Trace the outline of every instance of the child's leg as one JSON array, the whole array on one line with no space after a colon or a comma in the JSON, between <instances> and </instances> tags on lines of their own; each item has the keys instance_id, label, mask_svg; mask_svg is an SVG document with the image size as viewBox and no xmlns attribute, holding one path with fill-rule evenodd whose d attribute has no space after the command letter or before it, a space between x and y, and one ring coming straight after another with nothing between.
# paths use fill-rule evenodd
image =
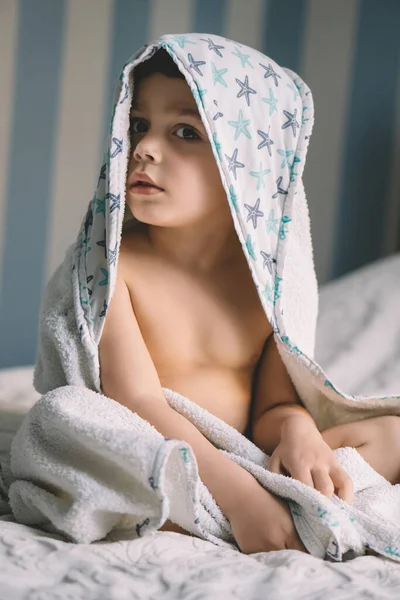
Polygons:
<instances>
[{"instance_id":1,"label":"child's leg","mask_svg":"<svg viewBox=\"0 0 400 600\"><path fill-rule=\"evenodd\" d=\"M324 440L333 449L347 446L356 448L360 454L372 467L377 472L393 484L400 483L400 416L381 416L346 424L338 425L325 430L321 434Z\"/></svg>"}]
</instances>

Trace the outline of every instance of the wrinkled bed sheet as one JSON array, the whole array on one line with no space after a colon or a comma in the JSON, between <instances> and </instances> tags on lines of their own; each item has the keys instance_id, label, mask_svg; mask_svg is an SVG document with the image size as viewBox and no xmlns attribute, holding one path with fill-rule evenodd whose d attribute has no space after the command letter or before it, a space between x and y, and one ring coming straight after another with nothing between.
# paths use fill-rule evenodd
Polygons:
<instances>
[{"instance_id":1,"label":"wrinkled bed sheet","mask_svg":"<svg viewBox=\"0 0 400 600\"><path fill-rule=\"evenodd\" d=\"M388 559L367 556L339 564L329 563L296 551L286 551L245 555L229 549L222 549L200 539L169 532L156 532L139 540L101 541L89 545L64 542L62 538L16 523L3 501L0 519L0 600L89 600L93 599L112 600L152 600L156 598L191 600L212 599L299 599L315 600L329 595L337 600L400 598L400 566ZM320 292L320 316L317 337L316 358L336 384L353 394L400 393L400 318L398 310L394 311L394 304L400 305L400 255L377 263L324 287ZM6 452L24 414L39 396L32 388L32 366L0 371L0 454ZM351 315L344 321L344 314Z\"/></svg>"}]
</instances>

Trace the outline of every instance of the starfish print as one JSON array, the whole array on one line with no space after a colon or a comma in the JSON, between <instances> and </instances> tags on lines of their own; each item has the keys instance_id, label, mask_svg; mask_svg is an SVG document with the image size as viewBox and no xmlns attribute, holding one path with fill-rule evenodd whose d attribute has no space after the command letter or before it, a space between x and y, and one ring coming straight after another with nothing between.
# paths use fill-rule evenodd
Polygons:
<instances>
[{"instance_id":1,"label":"starfish print","mask_svg":"<svg viewBox=\"0 0 400 600\"><path fill-rule=\"evenodd\" d=\"M287 87L293 91L294 95L294 96L293 100L296 101L297 97L300 95L298 89L299 88L295 85L296 86L292 86L292 84L287 84Z\"/></svg>"},{"instance_id":2,"label":"starfish print","mask_svg":"<svg viewBox=\"0 0 400 600\"><path fill-rule=\"evenodd\" d=\"M251 139L251 135L247 129L247 128L251 122L251 120L250 119L246 120L243 119L243 114L242 110L239 110L239 114L238 119L237 121L228 121L228 124L236 128L235 135L235 141L237 140L241 133L245 134L245 136L249 139Z\"/></svg>"},{"instance_id":3,"label":"starfish print","mask_svg":"<svg viewBox=\"0 0 400 600\"><path fill-rule=\"evenodd\" d=\"M106 240L106 231L104 228L104 239L97 242L95 243L99 246L103 247L104 249L105 254L105 258L107 259L107 255Z\"/></svg>"},{"instance_id":4,"label":"starfish print","mask_svg":"<svg viewBox=\"0 0 400 600\"><path fill-rule=\"evenodd\" d=\"M261 149L265 146L269 147L268 148L269 157L273 155L272 154L270 146L274 144L274 141L270 139L269 134L269 133L264 132L261 130L257 130L257 133L261 136L263 140L256 148Z\"/></svg>"},{"instance_id":5,"label":"starfish print","mask_svg":"<svg viewBox=\"0 0 400 600\"><path fill-rule=\"evenodd\" d=\"M281 164L281 168L284 168L286 165L286 163L288 167L291 167L291 165L287 159L290 156L295 153L294 152L293 150L289 151L283 150L277 150L277 153L284 157L284 159L282 163Z\"/></svg>"},{"instance_id":6,"label":"starfish print","mask_svg":"<svg viewBox=\"0 0 400 600\"><path fill-rule=\"evenodd\" d=\"M266 286L263 292L262 292L268 302L273 303L274 301L274 294L275 290L274 287L271 286L269 282L267 282Z\"/></svg>"},{"instance_id":7,"label":"starfish print","mask_svg":"<svg viewBox=\"0 0 400 600\"><path fill-rule=\"evenodd\" d=\"M268 235L271 231L277 234L279 234L278 227L279 223L279 219L275 219L274 216L274 209L271 209L269 215L268 219L266 222L267 229L267 233Z\"/></svg>"},{"instance_id":8,"label":"starfish print","mask_svg":"<svg viewBox=\"0 0 400 600\"><path fill-rule=\"evenodd\" d=\"M103 273L104 277L104 279L103 280L99 282L99 286L107 286L109 282L109 273L107 269L103 268L101 268L101 272Z\"/></svg>"},{"instance_id":9,"label":"starfish print","mask_svg":"<svg viewBox=\"0 0 400 600\"><path fill-rule=\"evenodd\" d=\"M281 186L283 178L281 175L276 181L277 187L277 192L271 197L273 198L275 198L279 195L277 194L287 195L288 193L289 192L281 187Z\"/></svg>"},{"instance_id":10,"label":"starfish print","mask_svg":"<svg viewBox=\"0 0 400 600\"><path fill-rule=\"evenodd\" d=\"M106 300L104 300L103 304L103 308L99 315L99 317L105 317L107 312L108 306Z\"/></svg>"},{"instance_id":11,"label":"starfish print","mask_svg":"<svg viewBox=\"0 0 400 600\"><path fill-rule=\"evenodd\" d=\"M214 147L215 147L219 160L221 160L221 144L218 142L216 133L214 133L213 136Z\"/></svg>"},{"instance_id":12,"label":"starfish print","mask_svg":"<svg viewBox=\"0 0 400 600\"><path fill-rule=\"evenodd\" d=\"M280 228L279 237L282 241L283 240L286 238L287 230L285 227L287 223L288 223L292 220L288 217L283 215L282 219L282 223Z\"/></svg>"},{"instance_id":13,"label":"starfish print","mask_svg":"<svg viewBox=\"0 0 400 600\"><path fill-rule=\"evenodd\" d=\"M292 164L291 167L290 182L294 182L296 176L298 176L298 173L294 172L295 164L301 162L301 160L299 157L295 156Z\"/></svg>"},{"instance_id":14,"label":"starfish print","mask_svg":"<svg viewBox=\"0 0 400 600\"><path fill-rule=\"evenodd\" d=\"M101 213L104 215L105 215L105 199L100 199L95 196L94 201L95 199L96 206L96 210L95 212L96 214Z\"/></svg>"},{"instance_id":15,"label":"starfish print","mask_svg":"<svg viewBox=\"0 0 400 600\"><path fill-rule=\"evenodd\" d=\"M187 44L192 44L196 45L196 42L191 41L187 40L187 36L183 35L176 35L178 36L173 36L173 40L178 43L181 48L184 48L184 46L187 42Z\"/></svg>"},{"instance_id":16,"label":"starfish print","mask_svg":"<svg viewBox=\"0 0 400 600\"><path fill-rule=\"evenodd\" d=\"M117 256L118 250L118 242L116 242L113 251L111 248L109 249L110 261L110 265L112 265L116 263Z\"/></svg>"},{"instance_id":17,"label":"starfish print","mask_svg":"<svg viewBox=\"0 0 400 600\"><path fill-rule=\"evenodd\" d=\"M128 97L128 85L129 84L125 83L124 84L125 95L124 96L119 103L120 104L122 104Z\"/></svg>"},{"instance_id":18,"label":"starfish print","mask_svg":"<svg viewBox=\"0 0 400 600\"><path fill-rule=\"evenodd\" d=\"M237 197L235 193L233 185L231 185L229 189L229 199L237 212L239 212L238 207L237 201Z\"/></svg>"},{"instance_id":19,"label":"starfish print","mask_svg":"<svg viewBox=\"0 0 400 600\"><path fill-rule=\"evenodd\" d=\"M274 305L276 302L280 297L280 291L279 289L280 283L282 280L282 278L281 278L276 275L275 280L274 299Z\"/></svg>"},{"instance_id":20,"label":"starfish print","mask_svg":"<svg viewBox=\"0 0 400 600\"><path fill-rule=\"evenodd\" d=\"M296 137L296 127L300 127L300 126L296 119L297 112L296 108L293 114L285 110L283 110L284 113L288 120L281 128L281 129L285 129L288 127L292 127L292 129L294 137Z\"/></svg>"},{"instance_id":21,"label":"starfish print","mask_svg":"<svg viewBox=\"0 0 400 600\"><path fill-rule=\"evenodd\" d=\"M252 208L252 206L245 203L244 205L249 212L249 213L246 220L247 223L251 218L255 230L257 227L257 218L260 217L265 216L263 212L259 210L260 200L260 198L258 198L255 205Z\"/></svg>"},{"instance_id":22,"label":"starfish print","mask_svg":"<svg viewBox=\"0 0 400 600\"><path fill-rule=\"evenodd\" d=\"M212 64L213 80L214 86L217 82L218 83L222 84L226 89L228 86L223 77L228 70L227 68L222 69L218 70L215 66L213 62Z\"/></svg>"},{"instance_id":23,"label":"starfish print","mask_svg":"<svg viewBox=\"0 0 400 600\"><path fill-rule=\"evenodd\" d=\"M197 104L199 104L203 105L203 97L207 91L208 90L200 88L196 82L195 83L196 87L192 88L191 89L192 93Z\"/></svg>"},{"instance_id":24,"label":"starfish print","mask_svg":"<svg viewBox=\"0 0 400 600\"><path fill-rule=\"evenodd\" d=\"M101 167L100 176L99 174L99 179L106 179L106 173L107 165L106 163Z\"/></svg>"},{"instance_id":25,"label":"starfish print","mask_svg":"<svg viewBox=\"0 0 400 600\"><path fill-rule=\"evenodd\" d=\"M246 74L245 81L243 82L239 80L240 79L235 78L236 82L241 86L241 90L239 92L236 97L239 98L245 95L245 99L248 106L250 106L250 94L256 94L257 92L253 89L249 87L249 84L248 77Z\"/></svg>"},{"instance_id":26,"label":"starfish print","mask_svg":"<svg viewBox=\"0 0 400 600\"><path fill-rule=\"evenodd\" d=\"M307 106L304 106L302 112L302 124L305 125L308 120L309 122L309 118L305 118L304 114L305 112L308 108Z\"/></svg>"},{"instance_id":27,"label":"starfish print","mask_svg":"<svg viewBox=\"0 0 400 600\"><path fill-rule=\"evenodd\" d=\"M113 136L112 141L115 145L116 146L114 151L110 154L110 157L113 158L119 154L121 152L122 152L123 141Z\"/></svg>"},{"instance_id":28,"label":"starfish print","mask_svg":"<svg viewBox=\"0 0 400 600\"><path fill-rule=\"evenodd\" d=\"M246 247L248 251L248 252L253 260L256 260L256 255L255 255L253 243L250 235L249 234L246 240Z\"/></svg>"},{"instance_id":29,"label":"starfish print","mask_svg":"<svg viewBox=\"0 0 400 600\"><path fill-rule=\"evenodd\" d=\"M117 197L116 195L111 193L107 193L105 196L105 199L110 200L111 200L110 213L112 213L116 208L120 209L120 195L119 193Z\"/></svg>"},{"instance_id":30,"label":"starfish print","mask_svg":"<svg viewBox=\"0 0 400 600\"><path fill-rule=\"evenodd\" d=\"M251 176L256 177L258 178L257 187L257 191L259 190L261 186L265 189L265 184L263 179L265 175L266 175L271 172L269 169L262 170L262 164L260 161L260 169L258 172L254 171L251 171L250 174Z\"/></svg>"},{"instance_id":31,"label":"starfish print","mask_svg":"<svg viewBox=\"0 0 400 600\"><path fill-rule=\"evenodd\" d=\"M266 253L262 251L260 251L260 253L264 260L263 264L263 268L267 267L270 274L273 275L273 270L275 267L277 261L273 258L271 254Z\"/></svg>"},{"instance_id":32,"label":"starfish print","mask_svg":"<svg viewBox=\"0 0 400 600\"><path fill-rule=\"evenodd\" d=\"M273 90L272 88L269 88L269 99L265 98L262 98L262 101L268 104L269 104L269 116L271 116L275 110L276 111L278 112L277 106L278 99L274 97Z\"/></svg>"},{"instance_id":33,"label":"starfish print","mask_svg":"<svg viewBox=\"0 0 400 600\"><path fill-rule=\"evenodd\" d=\"M204 65L207 63L204 61L200 61L202 60L196 61L191 53L188 53L188 58L190 63L190 67L188 68L193 68L199 75L203 77L203 74L200 69L200 66Z\"/></svg>"},{"instance_id":34,"label":"starfish print","mask_svg":"<svg viewBox=\"0 0 400 600\"><path fill-rule=\"evenodd\" d=\"M264 78L272 77L274 81L276 87L278 87L278 82L277 78L282 78L279 74L275 72L270 62L268 66L268 67L260 63L259 63L265 70L266 71L264 74Z\"/></svg>"},{"instance_id":35,"label":"starfish print","mask_svg":"<svg viewBox=\"0 0 400 600\"><path fill-rule=\"evenodd\" d=\"M214 121L218 119L219 118L225 116L219 111L214 115L213 119ZM218 104L216 100L214 98L213 102L218 108Z\"/></svg>"},{"instance_id":36,"label":"starfish print","mask_svg":"<svg viewBox=\"0 0 400 600\"><path fill-rule=\"evenodd\" d=\"M254 67L250 62L249 60L250 54L245 54L240 51L236 46L235 49L236 52L232 52L233 55L238 57L240 59L242 67L245 67L247 63L251 68L255 69L254 68Z\"/></svg>"},{"instance_id":37,"label":"starfish print","mask_svg":"<svg viewBox=\"0 0 400 600\"><path fill-rule=\"evenodd\" d=\"M229 166L228 165L228 170L233 172L233 173L235 180L237 179L236 174L236 169L239 168L244 168L244 164L237 161L238 149L236 148L231 158L226 153L225 156L228 160Z\"/></svg>"},{"instance_id":38,"label":"starfish print","mask_svg":"<svg viewBox=\"0 0 400 600\"><path fill-rule=\"evenodd\" d=\"M214 51L218 56L223 57L222 52L221 54L220 49L224 49L226 47L219 45L215 44L213 40L210 38L207 39L201 38L202 41L204 41L208 42L208 48L210 51Z\"/></svg>"}]
</instances>

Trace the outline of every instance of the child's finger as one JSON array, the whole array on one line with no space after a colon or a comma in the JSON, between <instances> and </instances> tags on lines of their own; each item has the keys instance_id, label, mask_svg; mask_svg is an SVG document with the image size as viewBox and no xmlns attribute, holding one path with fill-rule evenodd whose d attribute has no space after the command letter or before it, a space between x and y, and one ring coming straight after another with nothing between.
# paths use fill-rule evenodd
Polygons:
<instances>
[{"instance_id":1,"label":"child's finger","mask_svg":"<svg viewBox=\"0 0 400 600\"><path fill-rule=\"evenodd\" d=\"M275 473L280 474L284 474L279 456L277 454L273 453L270 458L268 464L268 470Z\"/></svg>"},{"instance_id":2,"label":"child's finger","mask_svg":"<svg viewBox=\"0 0 400 600\"><path fill-rule=\"evenodd\" d=\"M312 475L314 482L314 487L323 494L330 498L334 494L335 488L334 483L331 478L327 470L317 469L312 470Z\"/></svg>"},{"instance_id":3,"label":"child's finger","mask_svg":"<svg viewBox=\"0 0 400 600\"><path fill-rule=\"evenodd\" d=\"M331 470L330 474L335 487L338 491L337 493L338 497L351 504L354 502L354 486L352 478L346 472L342 467L338 467Z\"/></svg>"}]
</instances>

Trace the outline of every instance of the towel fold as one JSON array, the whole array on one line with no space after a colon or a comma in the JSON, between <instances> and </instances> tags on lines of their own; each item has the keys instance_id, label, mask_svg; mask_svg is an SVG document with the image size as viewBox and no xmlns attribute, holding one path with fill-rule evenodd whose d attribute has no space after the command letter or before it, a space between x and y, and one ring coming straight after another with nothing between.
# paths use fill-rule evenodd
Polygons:
<instances>
[{"instance_id":1,"label":"towel fold","mask_svg":"<svg viewBox=\"0 0 400 600\"><path fill-rule=\"evenodd\" d=\"M105 538L112 540L139 537L159 529L168 518L194 535L218 545L237 549L229 522L200 478L195 456L190 446L183 441L164 438L151 424L123 406L101 394L76 386L63 386L43 396L29 412L13 441L9 461L2 461L0 486L8 495L13 514L19 522L40 527L50 532L62 534L74 542L88 543ZM316 490L290 477L267 471L269 457L243 435L220 419L176 392L164 388L165 397L172 408L187 418L223 453L251 473L261 485L289 503L296 528L307 550L314 556L333 561L342 561L362 555L369 550L400 561L400 485L393 486L369 466L354 448L341 448L335 451L338 460L354 481L355 501L352 506L335 496L329 499Z\"/></svg>"}]
</instances>

